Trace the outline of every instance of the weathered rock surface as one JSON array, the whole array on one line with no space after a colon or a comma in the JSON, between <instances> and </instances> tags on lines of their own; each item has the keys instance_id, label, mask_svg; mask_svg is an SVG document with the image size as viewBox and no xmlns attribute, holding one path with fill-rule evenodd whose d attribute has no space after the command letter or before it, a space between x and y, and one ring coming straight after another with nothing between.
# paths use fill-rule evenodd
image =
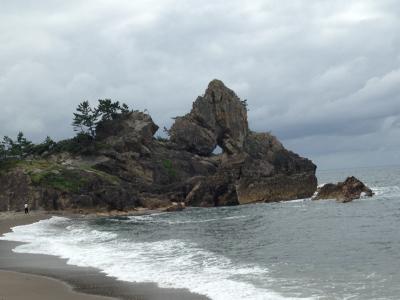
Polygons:
<instances>
[{"instance_id":1,"label":"weathered rock surface","mask_svg":"<svg viewBox=\"0 0 400 300\"><path fill-rule=\"evenodd\" d=\"M139 152L147 152L146 146L150 144L153 140L153 136L158 129L158 127L149 115L138 111L134 111L127 114L122 115L118 118L114 120L103 121L98 124L96 130L96 140L103 142L109 146L114 150L122 153L135 151Z\"/></svg>"},{"instance_id":2,"label":"weathered rock surface","mask_svg":"<svg viewBox=\"0 0 400 300\"><path fill-rule=\"evenodd\" d=\"M317 180L315 175L316 167L311 161L285 149L279 141L273 135L266 133L252 133L248 135L245 145L245 150L248 155L242 167L240 179L237 182L237 190L240 205L253 202L261 202L279 201L310 197L316 189L317 184Z\"/></svg>"},{"instance_id":3,"label":"weathered rock surface","mask_svg":"<svg viewBox=\"0 0 400 300\"><path fill-rule=\"evenodd\" d=\"M362 182L356 178L352 176L347 178L344 182L340 182L336 184L329 183L324 185L317 190L316 194L313 198L314 200L329 199L335 199L339 202L349 202L355 199L359 199L363 195L369 197L373 196L373 191Z\"/></svg>"},{"instance_id":4,"label":"weathered rock surface","mask_svg":"<svg viewBox=\"0 0 400 300\"><path fill-rule=\"evenodd\" d=\"M214 80L209 85L204 96L197 99L193 105L193 109L188 115L177 119L170 132L172 141L190 151L203 155L210 155L218 144L224 152L221 156L221 161L214 174L200 178L186 197L185 201L190 205L201 206L213 206L243 204L257 202L281 201L285 200L310 197L316 189L317 181L315 174L316 167L310 160L303 158L285 149L275 137L267 133L254 133L248 127L246 106L244 102L239 99L234 92L224 86L221 81Z\"/></svg>"},{"instance_id":5,"label":"weathered rock surface","mask_svg":"<svg viewBox=\"0 0 400 300\"><path fill-rule=\"evenodd\" d=\"M13 211L22 210L27 200L32 206L36 207L36 203L37 199L35 191L31 185L30 177L25 174L19 170L17 169L11 171L6 174L0 174L0 211Z\"/></svg>"},{"instance_id":6,"label":"weathered rock surface","mask_svg":"<svg viewBox=\"0 0 400 300\"><path fill-rule=\"evenodd\" d=\"M2 191L0 198L0 210L17 209L27 198L33 207L49 209L81 209L128 210L137 207L145 207L153 209L164 208L171 210L181 209L181 205L176 206L172 203L184 203L188 206L210 206L233 205L261 202L280 201L311 197L316 190L317 182L315 175L316 166L309 160L285 149L275 137L268 133L254 133L248 127L246 104L231 90L218 80L213 80L209 85L204 95L197 98L190 113L182 117L178 117L170 130L171 140L160 140L153 137L158 128L149 115L138 111L122 115L113 120L98 123L96 132L97 154L90 156L62 154L51 155L46 161L20 162L17 167L0 170L0 187ZM217 145L223 149L223 153L218 155L212 154Z\"/></svg>"},{"instance_id":7,"label":"weathered rock surface","mask_svg":"<svg viewBox=\"0 0 400 300\"><path fill-rule=\"evenodd\" d=\"M17 163L16 167L9 172L0 172L0 210L4 211L13 210L22 210L24 203L29 203L30 209L61 210L114 210L131 209L139 205L139 200L136 191L127 183L122 182L118 178L88 167L82 168L78 168L70 166L64 166L45 161L23 161Z\"/></svg>"},{"instance_id":8,"label":"weathered rock surface","mask_svg":"<svg viewBox=\"0 0 400 300\"><path fill-rule=\"evenodd\" d=\"M248 132L247 112L246 107L234 92L225 86L222 81L214 80L210 83L204 95L197 98L190 113L182 117L177 118L170 131L172 141L189 151L202 155L210 155L218 144L223 150L230 154L240 153L242 151L244 142Z\"/></svg>"}]
</instances>

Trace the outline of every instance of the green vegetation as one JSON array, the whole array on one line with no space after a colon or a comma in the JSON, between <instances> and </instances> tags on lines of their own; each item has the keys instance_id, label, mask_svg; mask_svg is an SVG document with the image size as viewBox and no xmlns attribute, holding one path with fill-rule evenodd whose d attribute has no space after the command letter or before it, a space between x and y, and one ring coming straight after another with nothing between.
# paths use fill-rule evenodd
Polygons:
<instances>
[{"instance_id":1,"label":"green vegetation","mask_svg":"<svg viewBox=\"0 0 400 300\"><path fill-rule=\"evenodd\" d=\"M167 172L170 178L171 179L175 179L177 175L176 170L173 168L172 161L168 159L164 159L162 163L164 168Z\"/></svg>"},{"instance_id":2,"label":"green vegetation","mask_svg":"<svg viewBox=\"0 0 400 300\"><path fill-rule=\"evenodd\" d=\"M96 122L98 118L98 113L97 109L92 109L88 101L83 101L83 102L79 104L74 115L73 122L72 124L75 131L80 131L80 134L84 134L94 138L95 134L95 130Z\"/></svg>"},{"instance_id":3,"label":"green vegetation","mask_svg":"<svg viewBox=\"0 0 400 300\"><path fill-rule=\"evenodd\" d=\"M121 105L118 101L114 102L109 99L99 100L97 107L92 108L87 100L79 104L74 115L73 122L74 130L78 132L75 137L57 142L55 142L49 137L39 144L35 144L25 138L23 133L19 132L15 139L5 136L0 143L0 176L18 168L30 177L33 185L55 189L59 191L76 193L80 192L92 182L100 181L102 184L115 185L121 184L119 178L88 166L83 165L66 167L58 163L49 161L44 159L50 155L65 152L75 155L96 155L101 149L106 149L111 146L96 140L95 136L97 127L100 122L118 119L121 115L130 113L129 107L124 103Z\"/></svg>"},{"instance_id":4,"label":"green vegetation","mask_svg":"<svg viewBox=\"0 0 400 300\"><path fill-rule=\"evenodd\" d=\"M120 181L118 177L111 175L99 170L95 169L90 166L66 167L59 164L43 160L7 160L0 162L0 175L4 174L16 168L20 168L24 170L25 173L29 175L33 184L37 186L49 187L64 192L78 192L87 185L90 181L97 177L111 185L118 185Z\"/></svg>"},{"instance_id":5,"label":"green vegetation","mask_svg":"<svg viewBox=\"0 0 400 300\"><path fill-rule=\"evenodd\" d=\"M1 154L2 157L7 158L7 157L22 158L26 155L32 152L33 148L34 148L33 143L27 140L24 136L22 132L19 132L15 140L7 136L4 136L2 143L2 147L0 148Z\"/></svg>"},{"instance_id":6,"label":"green vegetation","mask_svg":"<svg viewBox=\"0 0 400 300\"><path fill-rule=\"evenodd\" d=\"M34 185L38 185L53 188L65 192L79 192L88 182L88 180L77 172L73 170L62 169L60 170L50 170L34 173L29 174Z\"/></svg>"},{"instance_id":7,"label":"green vegetation","mask_svg":"<svg viewBox=\"0 0 400 300\"><path fill-rule=\"evenodd\" d=\"M110 120L116 119L120 114L124 114L129 113L129 108L127 104L123 103L121 107L119 101L113 102L109 99L99 99L98 102L98 106L95 110L101 117L101 121Z\"/></svg>"},{"instance_id":8,"label":"green vegetation","mask_svg":"<svg viewBox=\"0 0 400 300\"><path fill-rule=\"evenodd\" d=\"M52 153L58 153L67 152L73 154L92 155L97 154L99 150L106 149L108 146L105 144L92 139L91 137L87 135L82 133L78 133L75 137L71 139L63 140L57 143L52 150Z\"/></svg>"},{"instance_id":9,"label":"green vegetation","mask_svg":"<svg viewBox=\"0 0 400 300\"><path fill-rule=\"evenodd\" d=\"M246 111L249 111L248 106L247 99L243 99L245 100L241 100L242 105L245 107Z\"/></svg>"},{"instance_id":10,"label":"green vegetation","mask_svg":"<svg viewBox=\"0 0 400 300\"><path fill-rule=\"evenodd\" d=\"M46 139L41 143L36 145L31 142L25 138L23 133L19 132L15 140L7 136L4 136L3 141L0 142L0 160L11 159L22 159L30 155L42 155L44 152L52 150L56 144L50 137L46 137Z\"/></svg>"},{"instance_id":11,"label":"green vegetation","mask_svg":"<svg viewBox=\"0 0 400 300\"><path fill-rule=\"evenodd\" d=\"M0 175L2 175L13 169L18 166L18 163L22 161L15 159L8 159L6 160L0 160Z\"/></svg>"},{"instance_id":12,"label":"green vegetation","mask_svg":"<svg viewBox=\"0 0 400 300\"><path fill-rule=\"evenodd\" d=\"M119 117L130 112L128 105L124 103L120 104L119 100L115 102L109 99L99 99L97 107L92 108L88 101L84 101L77 106L72 125L75 131L78 131L77 135L71 139L63 140L57 143L47 136L44 141L36 145L27 139L21 131L14 140L6 135L0 143L0 161L11 159L13 160L17 159L21 160L31 155L36 156L40 156L53 153L68 152L74 154L92 155L97 153L100 149L104 149L108 146L95 140L96 129L99 122L117 119Z\"/></svg>"},{"instance_id":13,"label":"green vegetation","mask_svg":"<svg viewBox=\"0 0 400 300\"><path fill-rule=\"evenodd\" d=\"M6 160L1 163L1 171L4 173L16 168L21 168L29 175L34 185L40 185L54 188L61 191L78 191L83 186L84 180L81 176L77 176L76 172L67 169L55 163L42 160Z\"/></svg>"},{"instance_id":14,"label":"green vegetation","mask_svg":"<svg viewBox=\"0 0 400 300\"><path fill-rule=\"evenodd\" d=\"M156 137L157 142L158 141L163 142L168 142L169 141L168 138L165 138L159 135Z\"/></svg>"},{"instance_id":15,"label":"green vegetation","mask_svg":"<svg viewBox=\"0 0 400 300\"><path fill-rule=\"evenodd\" d=\"M92 108L87 100L79 104L74 115L73 122L74 130L78 132L75 137L57 142L47 136L45 140L38 144L34 144L26 138L22 132L19 132L16 138L5 136L0 142L0 176L5 175L9 172L15 169L21 170L30 177L33 185L51 188L64 192L71 192L76 193L80 192L92 182L98 182L108 185L120 185L120 179L103 171L95 169L89 165L67 166L45 159L48 155L66 152L76 155L96 155L101 149L106 149L111 146L96 140L95 136L97 127L100 122L118 119L121 115L130 113L129 107L124 103L121 105L118 101L114 102L109 99L100 100L97 107Z\"/></svg>"},{"instance_id":16,"label":"green vegetation","mask_svg":"<svg viewBox=\"0 0 400 300\"><path fill-rule=\"evenodd\" d=\"M84 134L94 139L96 134L96 128L98 123L104 121L117 119L121 115L126 114L130 112L128 105L124 103L121 105L118 101L114 102L110 99L98 99L98 106L93 108L90 105L88 101L84 101L78 105L74 114L73 122L72 124L75 131L79 131L79 134Z\"/></svg>"},{"instance_id":17,"label":"green vegetation","mask_svg":"<svg viewBox=\"0 0 400 300\"><path fill-rule=\"evenodd\" d=\"M52 150L57 144L56 142L52 140L48 135L43 142L39 144L33 146L33 154L37 155L41 155Z\"/></svg>"}]
</instances>

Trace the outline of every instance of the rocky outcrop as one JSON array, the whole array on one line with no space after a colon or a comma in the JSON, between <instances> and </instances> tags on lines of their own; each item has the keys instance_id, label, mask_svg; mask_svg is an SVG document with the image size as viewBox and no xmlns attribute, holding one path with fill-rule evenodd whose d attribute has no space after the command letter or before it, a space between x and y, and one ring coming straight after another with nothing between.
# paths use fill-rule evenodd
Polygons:
<instances>
[{"instance_id":1,"label":"rocky outcrop","mask_svg":"<svg viewBox=\"0 0 400 300\"><path fill-rule=\"evenodd\" d=\"M204 95L197 98L190 113L182 117L178 117L170 130L171 140L186 150L202 155L210 155L218 144L228 154L241 153L248 131L247 112L246 107L234 92L225 86L221 80L214 80L210 82Z\"/></svg>"},{"instance_id":2,"label":"rocky outcrop","mask_svg":"<svg viewBox=\"0 0 400 300\"><path fill-rule=\"evenodd\" d=\"M194 102L192 111L187 115L177 119L170 131L171 135L171 140L185 149L203 156L210 155L217 145L223 149L220 163L215 173L205 177L199 178L185 200L189 205L204 206L232 205L259 202L281 201L285 200L310 197L316 189L317 181L315 174L316 166L309 160L301 157L287 150L283 146L275 137L268 133L254 133L248 128L247 113L245 102L240 100L234 92L229 89L220 81L214 80L209 85L204 96L199 98Z\"/></svg>"},{"instance_id":3,"label":"rocky outcrop","mask_svg":"<svg viewBox=\"0 0 400 300\"><path fill-rule=\"evenodd\" d=\"M285 149L281 143L275 137L268 133L255 133L253 132L248 135L245 145L245 150L248 155L242 167L240 179L237 182L237 190L240 205L253 202L261 202L279 201L310 197L316 189L317 184L317 180L315 175L316 167L311 161Z\"/></svg>"},{"instance_id":4,"label":"rocky outcrop","mask_svg":"<svg viewBox=\"0 0 400 300\"><path fill-rule=\"evenodd\" d=\"M216 206L278 201L310 197L316 189L317 183L315 175L316 166L309 160L289 151L272 134L252 132L248 126L246 102L242 100L219 80L213 80L209 85L204 95L197 98L190 113L182 117L178 117L170 130L170 140L157 139L153 136L158 128L149 115L136 111L119 115L112 120L100 122L97 126L95 144L96 153L91 156L66 154L64 153L52 155L46 159L18 162L16 167L1 171L0 186L3 190L0 199L0 210L20 208L23 199L28 199L35 207L49 209L78 209L129 210L139 206L153 209L180 210L183 206L172 203L183 203L187 206ZM222 148L223 154L212 154L217 146ZM19 175L13 174L17 169Z\"/></svg>"},{"instance_id":5,"label":"rocky outcrop","mask_svg":"<svg viewBox=\"0 0 400 300\"><path fill-rule=\"evenodd\" d=\"M9 172L5 173L0 172L0 211L18 211L23 209L25 203L30 203L33 208L36 208L38 195L37 191L32 187L30 177L25 174L18 169L14 169Z\"/></svg>"},{"instance_id":6,"label":"rocky outcrop","mask_svg":"<svg viewBox=\"0 0 400 300\"><path fill-rule=\"evenodd\" d=\"M186 206L184 202L176 203L178 202L173 202L172 201L171 206L169 206L163 209L162 211L169 212L175 212L184 210L186 207Z\"/></svg>"},{"instance_id":7,"label":"rocky outcrop","mask_svg":"<svg viewBox=\"0 0 400 300\"><path fill-rule=\"evenodd\" d=\"M158 129L158 127L149 115L138 111L134 111L126 114L123 114L113 120L108 120L100 122L97 126L96 131L96 139L101 142L105 143L110 148L120 153L130 152L135 151L141 153L150 151L146 148L153 140L153 136Z\"/></svg>"},{"instance_id":8,"label":"rocky outcrop","mask_svg":"<svg viewBox=\"0 0 400 300\"><path fill-rule=\"evenodd\" d=\"M352 176L347 178L344 182L340 182L336 184L329 183L324 185L317 190L316 194L313 198L313 200L330 199L335 199L339 202L343 203L353 201L354 199L358 199L362 196L370 197L373 196L373 191L362 182L356 178Z\"/></svg>"},{"instance_id":9,"label":"rocky outcrop","mask_svg":"<svg viewBox=\"0 0 400 300\"><path fill-rule=\"evenodd\" d=\"M2 192L0 195L0 210L7 211L17 211L22 209L25 203L29 203L30 209L61 210L113 210L132 209L139 205L137 193L128 183L124 183L118 178L86 166L80 168L75 166L56 164L49 161L20 161L8 172L0 172L0 188Z\"/></svg>"}]
</instances>

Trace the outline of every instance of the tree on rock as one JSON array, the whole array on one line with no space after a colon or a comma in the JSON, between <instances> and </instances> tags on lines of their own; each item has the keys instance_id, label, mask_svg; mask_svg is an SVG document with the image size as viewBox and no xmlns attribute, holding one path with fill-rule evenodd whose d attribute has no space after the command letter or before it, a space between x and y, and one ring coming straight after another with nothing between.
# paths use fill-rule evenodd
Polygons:
<instances>
[{"instance_id":1,"label":"tree on rock","mask_svg":"<svg viewBox=\"0 0 400 300\"><path fill-rule=\"evenodd\" d=\"M2 141L0 144L0 161L6 159L7 155L6 148L4 144L3 143Z\"/></svg>"},{"instance_id":2,"label":"tree on rock","mask_svg":"<svg viewBox=\"0 0 400 300\"><path fill-rule=\"evenodd\" d=\"M25 156L32 153L32 152L34 145L33 143L25 138L23 133L21 132L19 132L17 136L17 142L16 144L20 154L19 153L20 157Z\"/></svg>"},{"instance_id":3,"label":"tree on rock","mask_svg":"<svg viewBox=\"0 0 400 300\"><path fill-rule=\"evenodd\" d=\"M80 133L88 135L93 138L95 137L95 129L97 122L99 114L97 109L92 109L88 101L84 101L79 104L76 110L77 111L74 115L73 123L72 124L75 131L80 131Z\"/></svg>"},{"instance_id":4,"label":"tree on rock","mask_svg":"<svg viewBox=\"0 0 400 300\"><path fill-rule=\"evenodd\" d=\"M34 146L34 144L30 141L25 138L23 133L19 132L15 141L11 138L7 136L4 136L3 140L0 147L0 152L3 159L5 159L9 157L16 158L21 158L30 154L32 154Z\"/></svg>"},{"instance_id":5,"label":"tree on rock","mask_svg":"<svg viewBox=\"0 0 400 300\"><path fill-rule=\"evenodd\" d=\"M79 137L85 139L84 136L86 136L93 140L96 134L96 128L99 122L113 120L117 118L121 115L128 114L130 110L127 104L123 103L122 106L119 101L114 102L110 99L98 99L98 106L93 109L88 101L84 101L79 104L74 114L73 123L74 130L79 132Z\"/></svg>"},{"instance_id":6,"label":"tree on rock","mask_svg":"<svg viewBox=\"0 0 400 300\"><path fill-rule=\"evenodd\" d=\"M5 159L12 155L12 150L14 146L14 142L10 137L6 136L4 136L2 143L2 144L4 151L3 156L4 154L4 159Z\"/></svg>"},{"instance_id":7,"label":"tree on rock","mask_svg":"<svg viewBox=\"0 0 400 300\"><path fill-rule=\"evenodd\" d=\"M113 102L109 99L99 99L98 101L99 103L97 109L99 113L102 117L102 120L110 120L115 119L120 109L120 106L119 101Z\"/></svg>"},{"instance_id":8,"label":"tree on rock","mask_svg":"<svg viewBox=\"0 0 400 300\"><path fill-rule=\"evenodd\" d=\"M117 118L120 114L124 114L129 113L129 108L127 104L123 103L121 107L119 101L114 102L113 103L111 99L99 99L98 101L99 103L97 109L98 114L101 115L101 119L102 121L109 120L113 120Z\"/></svg>"},{"instance_id":9,"label":"tree on rock","mask_svg":"<svg viewBox=\"0 0 400 300\"><path fill-rule=\"evenodd\" d=\"M121 112L122 114L126 114L130 112L129 106L125 103L123 103L121 108Z\"/></svg>"},{"instance_id":10,"label":"tree on rock","mask_svg":"<svg viewBox=\"0 0 400 300\"><path fill-rule=\"evenodd\" d=\"M43 142L34 146L34 153L40 155L41 155L54 149L54 148L57 144L56 142L52 140L48 135Z\"/></svg>"}]
</instances>

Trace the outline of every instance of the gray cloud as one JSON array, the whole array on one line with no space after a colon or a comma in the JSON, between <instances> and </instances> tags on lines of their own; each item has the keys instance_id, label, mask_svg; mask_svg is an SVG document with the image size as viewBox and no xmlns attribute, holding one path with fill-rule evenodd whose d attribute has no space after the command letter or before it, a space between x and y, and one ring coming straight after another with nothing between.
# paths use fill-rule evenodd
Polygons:
<instances>
[{"instance_id":1,"label":"gray cloud","mask_svg":"<svg viewBox=\"0 0 400 300\"><path fill-rule=\"evenodd\" d=\"M49 134L58 139L72 136L71 116L75 106L84 99L94 102L99 98L109 97L123 101L138 109L148 109L157 123L162 126L171 126L173 116L185 114L198 94L202 94L208 82L214 78L220 78L241 97L248 99L250 124L257 131L271 130L291 149L316 161L321 168L399 163L400 69L400 5L393 0L344 0L230 1L136 0L62 1L58 0L24 1L2 0L0 12L0 135L14 135L20 129L37 142Z\"/></svg>"}]
</instances>

